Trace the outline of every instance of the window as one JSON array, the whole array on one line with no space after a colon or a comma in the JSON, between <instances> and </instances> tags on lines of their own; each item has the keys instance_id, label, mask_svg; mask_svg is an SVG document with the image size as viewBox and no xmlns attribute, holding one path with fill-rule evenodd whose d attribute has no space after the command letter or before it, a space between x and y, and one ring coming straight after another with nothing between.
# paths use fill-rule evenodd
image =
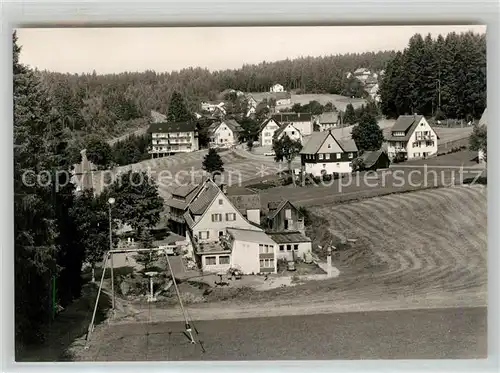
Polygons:
<instances>
[{"instance_id":1,"label":"window","mask_svg":"<svg viewBox=\"0 0 500 373\"><path fill-rule=\"evenodd\" d=\"M284 245L279 245L279 251L284 251L285 248Z\"/></svg>"},{"instance_id":2,"label":"window","mask_svg":"<svg viewBox=\"0 0 500 373\"><path fill-rule=\"evenodd\" d=\"M230 264L230 257L228 256L219 256L219 264L223 265L224 264Z\"/></svg>"},{"instance_id":3,"label":"window","mask_svg":"<svg viewBox=\"0 0 500 373\"><path fill-rule=\"evenodd\" d=\"M336 163L336 166L339 167L340 167L340 163Z\"/></svg>"},{"instance_id":4,"label":"window","mask_svg":"<svg viewBox=\"0 0 500 373\"><path fill-rule=\"evenodd\" d=\"M323 169L327 168L326 167L326 164L323 164Z\"/></svg>"},{"instance_id":5,"label":"window","mask_svg":"<svg viewBox=\"0 0 500 373\"><path fill-rule=\"evenodd\" d=\"M271 136L271 133L270 132L266 132L265 131L264 136L267 137Z\"/></svg>"},{"instance_id":6,"label":"window","mask_svg":"<svg viewBox=\"0 0 500 373\"><path fill-rule=\"evenodd\" d=\"M414 148L419 146L419 143L417 142L413 142L412 147Z\"/></svg>"},{"instance_id":7,"label":"window","mask_svg":"<svg viewBox=\"0 0 500 373\"><path fill-rule=\"evenodd\" d=\"M209 231L200 231L199 234L199 239L208 239L209 237Z\"/></svg>"},{"instance_id":8,"label":"window","mask_svg":"<svg viewBox=\"0 0 500 373\"><path fill-rule=\"evenodd\" d=\"M224 235L224 231L219 231L218 233L219 237L222 237Z\"/></svg>"},{"instance_id":9,"label":"window","mask_svg":"<svg viewBox=\"0 0 500 373\"><path fill-rule=\"evenodd\" d=\"M222 205L223 203L223 199L219 199L219 205Z\"/></svg>"},{"instance_id":10,"label":"window","mask_svg":"<svg viewBox=\"0 0 500 373\"><path fill-rule=\"evenodd\" d=\"M273 245L261 244L259 244L259 253L261 254L265 254L272 253Z\"/></svg>"},{"instance_id":11,"label":"window","mask_svg":"<svg viewBox=\"0 0 500 373\"><path fill-rule=\"evenodd\" d=\"M325 154L325 159L329 160L330 158L330 154Z\"/></svg>"},{"instance_id":12,"label":"window","mask_svg":"<svg viewBox=\"0 0 500 373\"><path fill-rule=\"evenodd\" d=\"M294 244L294 248L293 246L294 251L298 251L299 247L299 245L298 244Z\"/></svg>"},{"instance_id":13,"label":"window","mask_svg":"<svg viewBox=\"0 0 500 373\"><path fill-rule=\"evenodd\" d=\"M420 153L414 153L414 157L420 157Z\"/></svg>"},{"instance_id":14,"label":"window","mask_svg":"<svg viewBox=\"0 0 500 373\"><path fill-rule=\"evenodd\" d=\"M292 131L291 134L294 135L295 135L295 131Z\"/></svg>"},{"instance_id":15,"label":"window","mask_svg":"<svg viewBox=\"0 0 500 373\"><path fill-rule=\"evenodd\" d=\"M285 218L287 219L291 219L292 215L291 213L291 209L286 209L285 212Z\"/></svg>"},{"instance_id":16,"label":"window","mask_svg":"<svg viewBox=\"0 0 500 373\"><path fill-rule=\"evenodd\" d=\"M322 160L323 160L323 154L319 154L319 159Z\"/></svg>"},{"instance_id":17,"label":"window","mask_svg":"<svg viewBox=\"0 0 500 373\"><path fill-rule=\"evenodd\" d=\"M286 247L287 247L287 251L291 251L292 250L292 246L289 244L287 244Z\"/></svg>"},{"instance_id":18,"label":"window","mask_svg":"<svg viewBox=\"0 0 500 373\"><path fill-rule=\"evenodd\" d=\"M331 144L329 144L327 146L329 150L331 148Z\"/></svg>"},{"instance_id":19,"label":"window","mask_svg":"<svg viewBox=\"0 0 500 373\"><path fill-rule=\"evenodd\" d=\"M284 229L287 230L288 230L289 226L289 220L287 219L285 220L284 221Z\"/></svg>"},{"instance_id":20,"label":"window","mask_svg":"<svg viewBox=\"0 0 500 373\"><path fill-rule=\"evenodd\" d=\"M434 142L432 141L426 141L426 146L433 146L434 144Z\"/></svg>"},{"instance_id":21,"label":"window","mask_svg":"<svg viewBox=\"0 0 500 373\"><path fill-rule=\"evenodd\" d=\"M236 219L236 214L234 213L226 213L226 221L235 221Z\"/></svg>"},{"instance_id":22,"label":"window","mask_svg":"<svg viewBox=\"0 0 500 373\"><path fill-rule=\"evenodd\" d=\"M260 259L260 268L274 268L274 259Z\"/></svg>"},{"instance_id":23,"label":"window","mask_svg":"<svg viewBox=\"0 0 500 373\"><path fill-rule=\"evenodd\" d=\"M209 256L205 258L205 263L207 266L210 265L216 265L216 257L214 256Z\"/></svg>"},{"instance_id":24,"label":"window","mask_svg":"<svg viewBox=\"0 0 500 373\"><path fill-rule=\"evenodd\" d=\"M341 158L341 153L336 153L336 158L339 159Z\"/></svg>"},{"instance_id":25,"label":"window","mask_svg":"<svg viewBox=\"0 0 500 373\"><path fill-rule=\"evenodd\" d=\"M349 159L353 159L354 155L354 153L349 153L348 156Z\"/></svg>"},{"instance_id":26,"label":"window","mask_svg":"<svg viewBox=\"0 0 500 373\"><path fill-rule=\"evenodd\" d=\"M212 214L212 222L218 222L222 221L222 214L219 214L215 213L217 214Z\"/></svg>"}]
</instances>

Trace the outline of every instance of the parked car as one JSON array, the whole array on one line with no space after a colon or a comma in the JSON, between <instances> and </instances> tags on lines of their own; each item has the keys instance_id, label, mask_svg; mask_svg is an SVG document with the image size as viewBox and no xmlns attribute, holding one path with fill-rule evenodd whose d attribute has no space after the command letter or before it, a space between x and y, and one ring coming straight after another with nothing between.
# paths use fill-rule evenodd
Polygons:
<instances>
[{"instance_id":1,"label":"parked car","mask_svg":"<svg viewBox=\"0 0 500 373\"><path fill-rule=\"evenodd\" d=\"M290 271L294 271L296 270L295 263L294 261L288 261L287 266L287 270Z\"/></svg>"}]
</instances>

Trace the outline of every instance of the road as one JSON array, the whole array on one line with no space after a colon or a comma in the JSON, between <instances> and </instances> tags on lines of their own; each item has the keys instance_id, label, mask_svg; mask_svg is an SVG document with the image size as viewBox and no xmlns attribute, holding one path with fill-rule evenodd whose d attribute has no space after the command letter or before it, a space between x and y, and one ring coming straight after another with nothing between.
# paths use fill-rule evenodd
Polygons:
<instances>
[{"instance_id":1,"label":"road","mask_svg":"<svg viewBox=\"0 0 500 373\"><path fill-rule=\"evenodd\" d=\"M203 321L196 322L206 352L202 353L200 346L190 344L183 334L183 323L137 324L102 326L94 335L93 342L79 359L95 361L139 361L192 360L303 360L364 359L450 359L483 358L487 356L487 308L449 308L440 309L370 312L225 320Z\"/></svg>"}]
</instances>

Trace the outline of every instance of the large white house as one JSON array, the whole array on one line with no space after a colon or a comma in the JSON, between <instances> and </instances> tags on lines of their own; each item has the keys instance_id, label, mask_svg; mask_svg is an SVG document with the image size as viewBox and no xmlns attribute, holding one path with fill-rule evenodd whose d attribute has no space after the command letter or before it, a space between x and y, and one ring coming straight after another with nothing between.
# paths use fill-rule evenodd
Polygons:
<instances>
[{"instance_id":1,"label":"large white house","mask_svg":"<svg viewBox=\"0 0 500 373\"><path fill-rule=\"evenodd\" d=\"M274 85L270 88L270 92L276 93L279 92L284 92L284 87L280 84L276 84Z\"/></svg>"},{"instance_id":2,"label":"large white house","mask_svg":"<svg viewBox=\"0 0 500 373\"><path fill-rule=\"evenodd\" d=\"M244 257L238 250L242 249L242 245L234 245L228 236L228 229L235 229L259 232L265 235L263 230L258 225L261 221L253 222L248 221L233 204L226 194L211 180L207 180L201 185L199 193L190 203L184 214L184 218L187 226L186 239L190 244L193 255L199 262L202 270L212 272L227 270L231 265L236 263L234 257L238 258L237 263L244 273L251 273L256 271L252 264L248 269ZM253 262L255 258L248 258L248 262ZM253 255L258 258L258 251ZM253 214L249 214L250 219Z\"/></svg>"},{"instance_id":3,"label":"large white house","mask_svg":"<svg viewBox=\"0 0 500 373\"><path fill-rule=\"evenodd\" d=\"M275 120L271 118L267 118L261 125L259 132L259 142L261 146L272 146L272 142L274 137L274 133L281 127L280 123Z\"/></svg>"},{"instance_id":4,"label":"large white house","mask_svg":"<svg viewBox=\"0 0 500 373\"><path fill-rule=\"evenodd\" d=\"M271 117L276 121L282 124L287 123L292 123L294 127L298 129L301 132L302 136L306 136L310 135L313 131L313 117L311 113L277 113Z\"/></svg>"},{"instance_id":5,"label":"large white house","mask_svg":"<svg viewBox=\"0 0 500 373\"><path fill-rule=\"evenodd\" d=\"M233 119L229 119L221 122L217 122L213 124L209 127L210 145L213 146L233 146L239 143L239 135L242 130L241 126Z\"/></svg>"},{"instance_id":6,"label":"large white house","mask_svg":"<svg viewBox=\"0 0 500 373\"><path fill-rule=\"evenodd\" d=\"M150 124L148 131L151 135L151 148L149 152L152 158L165 156L170 154L191 152L199 150L198 133L195 122L154 122Z\"/></svg>"},{"instance_id":7,"label":"large white house","mask_svg":"<svg viewBox=\"0 0 500 373\"><path fill-rule=\"evenodd\" d=\"M390 159L406 160L410 159L423 158L436 154L438 149L438 136L432 127L428 123L423 115L400 115L391 130L390 135L386 138L387 146L387 152Z\"/></svg>"},{"instance_id":8,"label":"large white house","mask_svg":"<svg viewBox=\"0 0 500 373\"><path fill-rule=\"evenodd\" d=\"M322 132L314 132L300 153L302 169L306 174L311 174L314 176L321 176L325 174L331 175L335 173L339 174L352 172L351 161L358 156L358 150L355 142L351 139L336 140L330 130Z\"/></svg>"},{"instance_id":9,"label":"large white house","mask_svg":"<svg viewBox=\"0 0 500 373\"><path fill-rule=\"evenodd\" d=\"M277 140L281 139L284 135L287 135L290 139L298 141L303 142L303 137L300 131L291 123L286 123L282 125L274 132L274 138Z\"/></svg>"}]
</instances>

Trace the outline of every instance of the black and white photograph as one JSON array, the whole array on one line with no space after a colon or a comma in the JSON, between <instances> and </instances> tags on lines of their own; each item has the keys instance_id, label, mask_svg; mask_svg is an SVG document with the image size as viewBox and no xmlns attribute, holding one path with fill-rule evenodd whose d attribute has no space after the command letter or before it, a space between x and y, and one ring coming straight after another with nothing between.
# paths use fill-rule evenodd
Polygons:
<instances>
[{"instance_id":1,"label":"black and white photograph","mask_svg":"<svg viewBox=\"0 0 500 373\"><path fill-rule=\"evenodd\" d=\"M17 362L69 362L469 359L487 359L488 252L487 205L487 60L486 25L365 26L18 28L12 32L14 187L15 358Z\"/></svg>"}]
</instances>

